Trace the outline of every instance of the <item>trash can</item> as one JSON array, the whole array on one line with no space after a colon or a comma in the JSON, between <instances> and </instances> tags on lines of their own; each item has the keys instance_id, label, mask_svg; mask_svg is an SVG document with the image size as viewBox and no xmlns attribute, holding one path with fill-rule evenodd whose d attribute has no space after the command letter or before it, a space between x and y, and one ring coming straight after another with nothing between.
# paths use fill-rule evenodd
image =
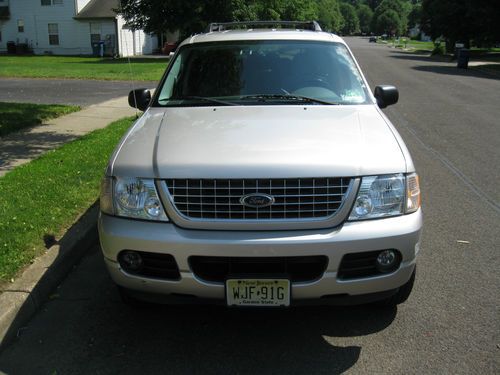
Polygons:
<instances>
[{"instance_id":1,"label":"trash can","mask_svg":"<svg viewBox=\"0 0 500 375\"><path fill-rule=\"evenodd\" d=\"M102 39L100 42L99 40L99 55L100 57L104 57L104 47L105 43Z\"/></svg>"},{"instance_id":2,"label":"trash can","mask_svg":"<svg viewBox=\"0 0 500 375\"><path fill-rule=\"evenodd\" d=\"M92 48L93 56L94 56L98 57L100 54L100 46L99 42L95 42L93 43L92 44Z\"/></svg>"},{"instance_id":3,"label":"trash can","mask_svg":"<svg viewBox=\"0 0 500 375\"><path fill-rule=\"evenodd\" d=\"M21 54L19 55L27 54L29 50L29 48L28 44L24 43L20 43L16 45L16 54Z\"/></svg>"},{"instance_id":4,"label":"trash can","mask_svg":"<svg viewBox=\"0 0 500 375\"><path fill-rule=\"evenodd\" d=\"M457 64L457 68L466 69L468 68L468 65L470 57L470 51L469 49L461 48L458 53Z\"/></svg>"},{"instance_id":5,"label":"trash can","mask_svg":"<svg viewBox=\"0 0 500 375\"><path fill-rule=\"evenodd\" d=\"M15 54L16 52L16 43L14 41L11 41L7 42L7 52L10 54Z\"/></svg>"}]
</instances>

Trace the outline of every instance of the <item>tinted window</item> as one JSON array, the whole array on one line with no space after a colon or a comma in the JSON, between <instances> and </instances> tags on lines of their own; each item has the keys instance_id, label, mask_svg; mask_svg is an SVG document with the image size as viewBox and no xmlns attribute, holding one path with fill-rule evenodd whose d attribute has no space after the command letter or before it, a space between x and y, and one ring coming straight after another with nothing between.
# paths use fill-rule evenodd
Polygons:
<instances>
[{"instance_id":1,"label":"tinted window","mask_svg":"<svg viewBox=\"0 0 500 375\"><path fill-rule=\"evenodd\" d=\"M158 100L160 105L179 105L192 96L215 98L246 104L244 96L259 95L298 95L343 104L358 104L367 102L368 97L365 85L346 47L341 44L329 42L275 41L244 41L187 45L182 48L173 64L160 92Z\"/></svg>"}]
</instances>

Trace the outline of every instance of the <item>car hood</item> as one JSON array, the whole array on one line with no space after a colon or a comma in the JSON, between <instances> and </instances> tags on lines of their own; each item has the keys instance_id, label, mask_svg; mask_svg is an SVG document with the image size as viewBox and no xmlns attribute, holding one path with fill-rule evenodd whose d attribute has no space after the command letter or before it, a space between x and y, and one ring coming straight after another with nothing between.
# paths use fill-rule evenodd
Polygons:
<instances>
[{"instance_id":1,"label":"car hood","mask_svg":"<svg viewBox=\"0 0 500 375\"><path fill-rule=\"evenodd\" d=\"M115 154L111 173L116 176L164 178L267 178L357 176L406 172L405 158L395 134L382 115L373 104L353 106L258 106L150 108L129 132Z\"/></svg>"}]
</instances>

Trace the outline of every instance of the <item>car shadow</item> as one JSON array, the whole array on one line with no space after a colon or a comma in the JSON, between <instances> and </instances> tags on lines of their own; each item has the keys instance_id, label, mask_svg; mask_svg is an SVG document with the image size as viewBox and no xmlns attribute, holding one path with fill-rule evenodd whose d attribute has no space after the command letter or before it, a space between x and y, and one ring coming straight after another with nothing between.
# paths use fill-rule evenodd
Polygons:
<instances>
[{"instance_id":1,"label":"car shadow","mask_svg":"<svg viewBox=\"0 0 500 375\"><path fill-rule=\"evenodd\" d=\"M396 309L378 310L371 307L304 307L273 311L257 310L237 310L220 307L203 306L195 309L183 307L165 307L140 311L128 310L129 318L135 321L141 320L141 324L128 332L140 342L147 342L147 347L139 349L142 356L153 351L155 355L178 359L176 372L235 373L343 373L357 363L362 350L362 346L342 345L337 343L341 338L371 334L382 330L389 326L396 316ZM126 347L124 357L137 352L137 347ZM190 365L189 361L193 348L198 365ZM177 345L166 348L161 344L167 341L174 341Z\"/></svg>"}]
</instances>

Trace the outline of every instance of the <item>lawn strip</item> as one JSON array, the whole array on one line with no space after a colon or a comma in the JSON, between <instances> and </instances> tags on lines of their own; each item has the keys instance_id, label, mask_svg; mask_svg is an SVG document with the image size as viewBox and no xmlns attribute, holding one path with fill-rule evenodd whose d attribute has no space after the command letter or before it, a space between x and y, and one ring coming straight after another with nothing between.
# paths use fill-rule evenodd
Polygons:
<instances>
[{"instance_id":1,"label":"lawn strip","mask_svg":"<svg viewBox=\"0 0 500 375\"><path fill-rule=\"evenodd\" d=\"M99 129L42 156L38 159L17 168L0 178L0 282L8 280L35 257L43 252L45 247L44 236L54 236L58 239L73 224L77 217L87 209L98 198L100 182L109 157L122 136L134 120L127 118L115 122L103 129Z\"/></svg>"},{"instance_id":2,"label":"lawn strip","mask_svg":"<svg viewBox=\"0 0 500 375\"><path fill-rule=\"evenodd\" d=\"M66 56L0 56L0 77L51 78L84 79L103 80L126 80L149 81L158 81L167 67L169 58L131 58L129 66L128 59L124 58L115 59L109 58L83 57Z\"/></svg>"},{"instance_id":3,"label":"lawn strip","mask_svg":"<svg viewBox=\"0 0 500 375\"><path fill-rule=\"evenodd\" d=\"M8 103L0 102L0 137L4 136L12 132L17 131L23 128L29 127L41 124L44 121L80 110L81 108L77 106L59 105L46 105L23 103Z\"/></svg>"}]
</instances>

